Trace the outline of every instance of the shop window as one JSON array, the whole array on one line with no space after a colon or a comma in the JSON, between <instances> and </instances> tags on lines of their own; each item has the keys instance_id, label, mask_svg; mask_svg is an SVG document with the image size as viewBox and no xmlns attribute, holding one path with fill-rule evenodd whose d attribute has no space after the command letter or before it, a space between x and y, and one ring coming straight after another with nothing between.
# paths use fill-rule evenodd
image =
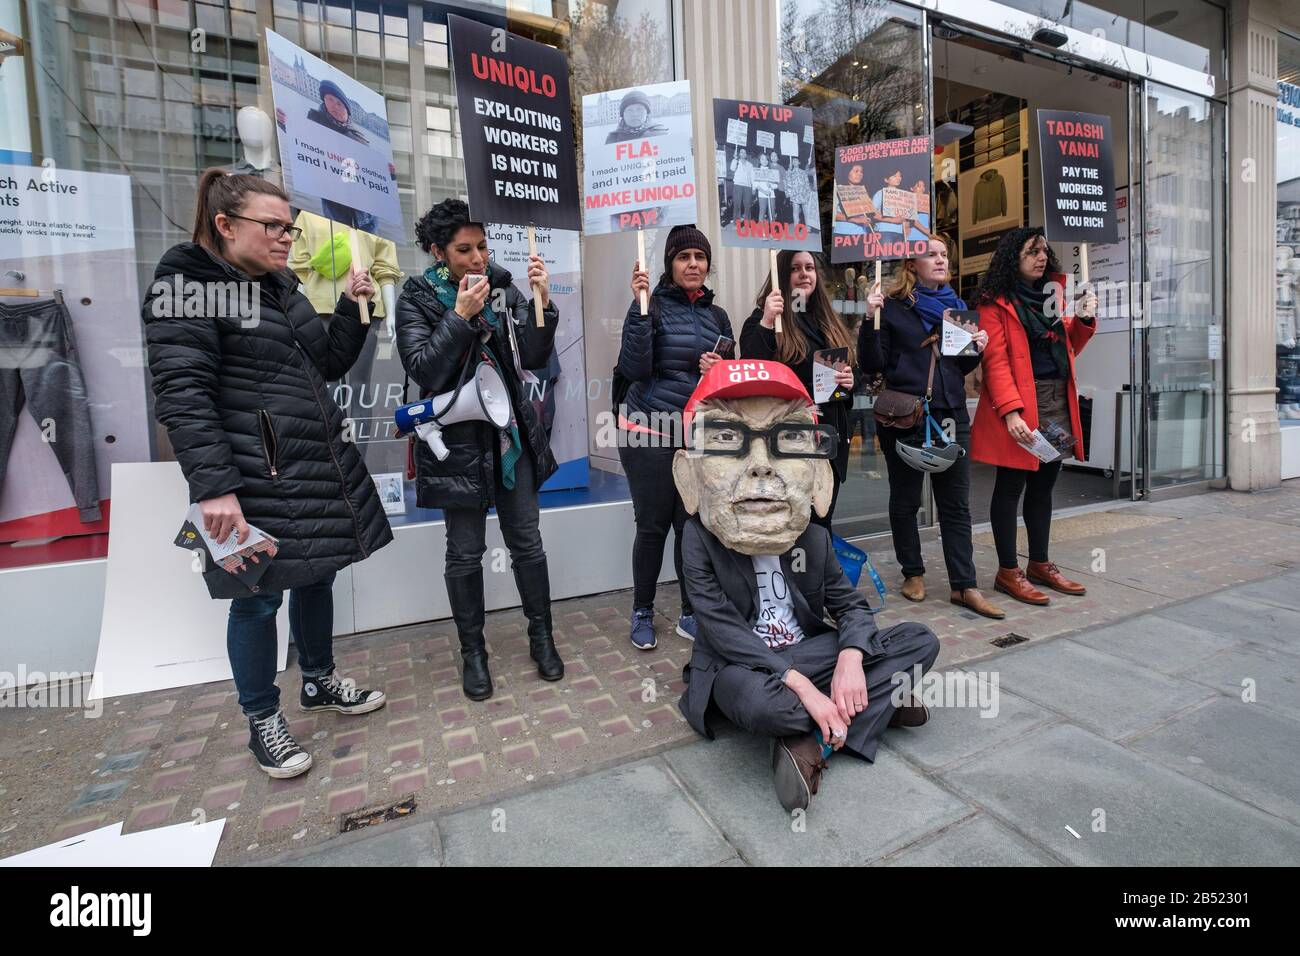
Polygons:
<instances>
[{"instance_id":1,"label":"shop window","mask_svg":"<svg viewBox=\"0 0 1300 956\"><path fill-rule=\"evenodd\" d=\"M1278 45L1278 83L1276 172L1277 176L1276 243L1276 305L1277 401L1279 421L1283 428L1283 477L1295 477L1300 471L1300 39L1282 33Z\"/></svg>"}]
</instances>

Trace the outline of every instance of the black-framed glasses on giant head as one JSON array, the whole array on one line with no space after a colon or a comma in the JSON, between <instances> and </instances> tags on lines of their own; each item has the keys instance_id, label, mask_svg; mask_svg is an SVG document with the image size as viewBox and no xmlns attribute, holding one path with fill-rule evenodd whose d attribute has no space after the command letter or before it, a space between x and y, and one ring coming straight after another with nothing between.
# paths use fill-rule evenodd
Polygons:
<instances>
[{"instance_id":1,"label":"black-framed glasses on giant head","mask_svg":"<svg viewBox=\"0 0 1300 956\"><path fill-rule=\"evenodd\" d=\"M291 224L285 224L281 222L259 220L237 214L227 214L227 218L238 219L261 224L268 238L277 240L286 234L295 242L302 236L302 229Z\"/></svg>"},{"instance_id":2,"label":"black-framed glasses on giant head","mask_svg":"<svg viewBox=\"0 0 1300 956\"><path fill-rule=\"evenodd\" d=\"M830 459L835 456L839 434L832 425L801 422L779 422L766 429L754 429L739 421L728 419L697 419L692 423L691 452L698 454L742 457L748 454L751 441L756 438L765 441L769 454L776 458Z\"/></svg>"}]
</instances>

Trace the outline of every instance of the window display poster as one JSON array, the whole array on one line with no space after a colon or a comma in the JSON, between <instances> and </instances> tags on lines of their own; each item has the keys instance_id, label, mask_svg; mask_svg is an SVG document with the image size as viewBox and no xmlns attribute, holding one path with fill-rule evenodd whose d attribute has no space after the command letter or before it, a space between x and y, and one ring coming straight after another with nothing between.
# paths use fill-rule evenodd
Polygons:
<instances>
[{"instance_id":1,"label":"window display poster","mask_svg":"<svg viewBox=\"0 0 1300 956\"><path fill-rule=\"evenodd\" d=\"M1041 108L1037 113L1043 187L1045 232L1048 239L1055 241L1098 243L1115 243L1119 237L1116 217L1113 148L1110 116Z\"/></svg>"},{"instance_id":2,"label":"window display poster","mask_svg":"<svg viewBox=\"0 0 1300 956\"><path fill-rule=\"evenodd\" d=\"M530 369L539 381L523 386L525 399L531 400L548 435L559 469L543 486L544 491L588 486L587 382L585 360L579 233L573 230L535 229L535 242L550 276L550 296L560 315L551 356L545 368ZM489 250L494 262L508 270L517 289L528 299L534 295L527 282L528 240L524 226L490 223L486 227Z\"/></svg>"},{"instance_id":3,"label":"window display poster","mask_svg":"<svg viewBox=\"0 0 1300 956\"><path fill-rule=\"evenodd\" d=\"M907 137L840 147L836 149L832 263L839 263L906 258L926 253L931 228L931 171L932 141L931 137Z\"/></svg>"},{"instance_id":4,"label":"window display poster","mask_svg":"<svg viewBox=\"0 0 1300 956\"><path fill-rule=\"evenodd\" d=\"M18 353L24 363L60 361L79 370L84 390L63 376L48 379L35 395L35 376L19 389L12 442L0 445L0 542L106 532L112 463L151 459L150 433L130 180L127 176L51 167L0 164L0 273L20 272L22 280L7 274L0 285L30 288L45 293L35 298L0 298L1 336L18 336L0 341L0 377L17 374ZM30 337L38 329L52 336L49 350L30 349ZM70 481L56 452L66 449L71 467ZM100 519L82 512L98 498ZM62 291L62 310L51 293Z\"/></svg>"},{"instance_id":5,"label":"window display poster","mask_svg":"<svg viewBox=\"0 0 1300 956\"><path fill-rule=\"evenodd\" d=\"M281 162L293 205L357 229L400 242L408 238L403 227L385 103L382 95L267 29L267 46Z\"/></svg>"},{"instance_id":6,"label":"window display poster","mask_svg":"<svg viewBox=\"0 0 1300 956\"><path fill-rule=\"evenodd\" d=\"M460 16L447 15L451 60L454 74L470 210L474 220L573 230L580 229L575 142L566 58L560 50Z\"/></svg>"},{"instance_id":7,"label":"window display poster","mask_svg":"<svg viewBox=\"0 0 1300 956\"><path fill-rule=\"evenodd\" d=\"M714 99L714 131L716 148L725 151L728 189L723 190L728 200L720 205L720 227L723 244L731 246L820 251L822 247L815 181L814 146L806 134L814 119L810 108L738 100ZM778 152L777 142L792 152Z\"/></svg>"},{"instance_id":8,"label":"window display poster","mask_svg":"<svg viewBox=\"0 0 1300 956\"><path fill-rule=\"evenodd\" d=\"M957 191L960 257L960 271L963 278L984 271L991 260L992 254L1003 234L1024 224L1025 189L1023 151L958 173Z\"/></svg>"},{"instance_id":9,"label":"window display poster","mask_svg":"<svg viewBox=\"0 0 1300 956\"><path fill-rule=\"evenodd\" d=\"M583 99L584 221L587 235L697 223L698 218L692 140L689 81L677 81L585 95Z\"/></svg>"}]
</instances>

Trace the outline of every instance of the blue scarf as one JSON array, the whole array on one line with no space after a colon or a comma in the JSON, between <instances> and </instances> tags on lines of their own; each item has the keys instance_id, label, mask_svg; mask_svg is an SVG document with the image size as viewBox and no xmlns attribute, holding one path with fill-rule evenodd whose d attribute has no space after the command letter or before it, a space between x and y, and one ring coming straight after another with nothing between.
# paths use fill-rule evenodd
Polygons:
<instances>
[{"instance_id":1,"label":"blue scarf","mask_svg":"<svg viewBox=\"0 0 1300 956\"><path fill-rule=\"evenodd\" d=\"M515 465L522 454L522 443L512 407L509 427L500 431L500 454L502 469L502 486L507 489L513 489L515 485ZM424 273L426 279L430 282L439 301L450 311L454 310L458 290L445 263L435 261ZM478 317L494 330L500 327L496 314L487 306L490 295ZM493 351L490 337L481 344L490 358L490 363L504 376L504 366Z\"/></svg>"},{"instance_id":2,"label":"blue scarf","mask_svg":"<svg viewBox=\"0 0 1300 956\"><path fill-rule=\"evenodd\" d=\"M924 328L928 335L941 323L943 313L946 309L963 310L967 308L966 304L948 284L932 290L918 283L913 288L914 302L913 307L920 317Z\"/></svg>"}]
</instances>

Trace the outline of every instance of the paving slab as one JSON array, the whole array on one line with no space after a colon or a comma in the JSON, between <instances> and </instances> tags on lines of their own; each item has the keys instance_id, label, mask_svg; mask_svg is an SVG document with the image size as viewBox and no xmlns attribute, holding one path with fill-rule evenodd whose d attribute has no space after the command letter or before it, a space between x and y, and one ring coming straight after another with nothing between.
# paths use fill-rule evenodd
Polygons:
<instances>
[{"instance_id":1,"label":"paving slab","mask_svg":"<svg viewBox=\"0 0 1300 956\"><path fill-rule=\"evenodd\" d=\"M1300 575L1292 574L1236 587L1229 590L1225 594L1265 604L1300 611L1300 589L1297 585Z\"/></svg>"},{"instance_id":2,"label":"paving slab","mask_svg":"<svg viewBox=\"0 0 1300 956\"><path fill-rule=\"evenodd\" d=\"M987 664L998 671L1002 688L1050 709L1110 739L1120 739L1150 727L1212 695L1205 686L1168 676L1123 659L1065 639L1007 654Z\"/></svg>"},{"instance_id":3,"label":"paving slab","mask_svg":"<svg viewBox=\"0 0 1300 956\"><path fill-rule=\"evenodd\" d=\"M738 854L698 812L660 761L652 758L582 777L563 785L503 800L493 805L459 811L439 820L445 866L575 866L592 865L667 866L711 865L733 859Z\"/></svg>"},{"instance_id":4,"label":"paving slab","mask_svg":"<svg viewBox=\"0 0 1300 956\"><path fill-rule=\"evenodd\" d=\"M663 757L698 803L750 865L863 865L971 813L973 809L938 786L883 747L873 765L847 754L833 754L817 795L803 818L785 812L777 800L773 786L768 741L746 734L692 744L666 752Z\"/></svg>"},{"instance_id":5,"label":"paving slab","mask_svg":"<svg viewBox=\"0 0 1300 956\"><path fill-rule=\"evenodd\" d=\"M927 769L935 769L987 748L1020 736L1046 722L1059 719L1053 713L1001 687L1000 676L995 684L992 674L969 668L954 670L979 682L973 698L970 685L966 684L965 695L967 701L981 699L997 705L985 711L973 706L949 706L931 707L931 719L924 727L887 731L882 738L882 745L903 755L910 761ZM997 661L988 661L990 671L998 667ZM949 671L932 671L937 677L946 675ZM993 713L991 717L982 716L983 712Z\"/></svg>"},{"instance_id":6,"label":"paving slab","mask_svg":"<svg viewBox=\"0 0 1300 956\"><path fill-rule=\"evenodd\" d=\"M943 771L938 775L959 793L1007 821L1035 843L1076 864L1119 866L1294 866L1300 859L1300 829L1074 725L1060 724L1046 727L1020 740ZM1105 833L1091 830L1097 808L1105 811ZM1069 824L1079 834L1077 838L1064 828Z\"/></svg>"},{"instance_id":7,"label":"paving slab","mask_svg":"<svg viewBox=\"0 0 1300 956\"><path fill-rule=\"evenodd\" d=\"M894 867L931 866L991 867L1022 866L1061 866L1057 860L1019 835L1000 825L981 813L890 857L879 865Z\"/></svg>"},{"instance_id":8,"label":"paving slab","mask_svg":"<svg viewBox=\"0 0 1300 956\"><path fill-rule=\"evenodd\" d=\"M436 867L441 865L441 848L436 824L431 820L423 823L406 825L385 832L384 824L378 824L373 832L358 832L323 843L304 852L274 861L275 865L294 867L376 867L381 866Z\"/></svg>"},{"instance_id":9,"label":"paving slab","mask_svg":"<svg viewBox=\"0 0 1300 956\"><path fill-rule=\"evenodd\" d=\"M1153 614L1145 614L1117 624L1069 635L1069 640L1134 662L1167 675L1176 675L1190 666L1210 658L1227 648L1243 646L1244 642L1230 636Z\"/></svg>"},{"instance_id":10,"label":"paving slab","mask_svg":"<svg viewBox=\"0 0 1300 956\"><path fill-rule=\"evenodd\" d=\"M1300 720L1300 658L1263 645L1247 643L1228 648L1213 657L1189 667L1181 676L1211 686L1232 699L1241 700L1249 689L1257 705Z\"/></svg>"},{"instance_id":11,"label":"paving slab","mask_svg":"<svg viewBox=\"0 0 1300 956\"><path fill-rule=\"evenodd\" d=\"M1300 737L1300 722L1238 699L1220 698L1128 743L1130 747L1170 767L1295 824L1300 824L1300 763L1296 759L1296 742Z\"/></svg>"},{"instance_id":12,"label":"paving slab","mask_svg":"<svg viewBox=\"0 0 1300 956\"><path fill-rule=\"evenodd\" d=\"M1228 593L1214 595L1157 610L1160 616L1186 623L1218 633L1269 645L1293 654L1300 654L1300 611L1264 604Z\"/></svg>"}]
</instances>

